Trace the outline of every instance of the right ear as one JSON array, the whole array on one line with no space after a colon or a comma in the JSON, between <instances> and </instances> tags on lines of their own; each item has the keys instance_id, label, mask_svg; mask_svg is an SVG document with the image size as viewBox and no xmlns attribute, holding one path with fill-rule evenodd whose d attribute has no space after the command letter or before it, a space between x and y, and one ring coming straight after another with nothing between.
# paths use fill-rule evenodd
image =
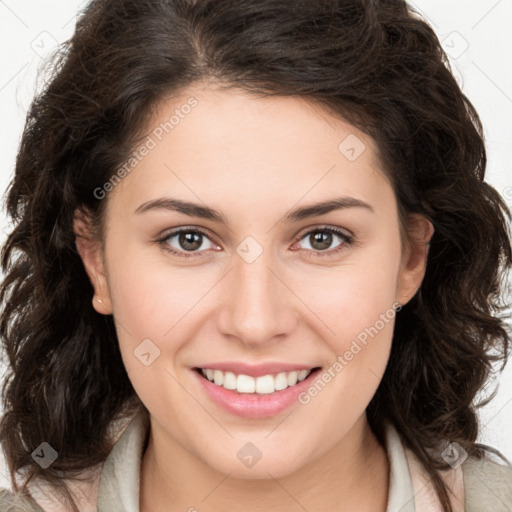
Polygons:
<instances>
[{"instance_id":1,"label":"right ear","mask_svg":"<svg viewBox=\"0 0 512 512\"><path fill-rule=\"evenodd\" d=\"M90 220L91 216L82 209L79 208L75 210L73 225L75 236L76 247L95 292L92 303L94 308L98 313L107 315L112 313L112 306L102 249L100 242L94 238Z\"/></svg>"}]
</instances>

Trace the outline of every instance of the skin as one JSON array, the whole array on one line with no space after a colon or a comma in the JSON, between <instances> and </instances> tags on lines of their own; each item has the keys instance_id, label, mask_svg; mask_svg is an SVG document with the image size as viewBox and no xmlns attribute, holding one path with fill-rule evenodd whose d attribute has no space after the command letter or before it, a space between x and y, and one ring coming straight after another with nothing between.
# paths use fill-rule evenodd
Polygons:
<instances>
[{"instance_id":1,"label":"skin","mask_svg":"<svg viewBox=\"0 0 512 512\"><path fill-rule=\"evenodd\" d=\"M405 305L417 291L424 276L428 243L434 228L423 217L411 216L407 229L416 242L402 247L396 198L380 166L373 140L344 121L329 115L318 106L298 97L258 98L236 89L224 90L198 84L159 104L146 130L145 137L193 95L199 103L107 196L106 231L102 246L89 237L87 219L77 213L75 223L78 249L96 293L93 305L99 314L114 314L123 360L136 392L150 413L151 431L141 468L140 511L198 510L202 512L234 509L251 512L276 511L386 511L390 470L387 454L370 430L365 411L379 384L389 358L394 320L388 322L308 405L297 403L277 416L265 419L245 419L228 413L209 400L190 369L205 362L234 361L259 362L284 361L328 368L365 328L371 326L398 301ZM228 225L164 209L133 213L142 203L165 196L207 205L226 216ZM373 208L350 207L289 223L281 220L290 210L341 196L353 197L369 204ZM203 229L208 235L195 253L187 252L176 235L159 245L153 241L180 226ZM342 229L355 237L352 246L335 234L323 250L310 233L327 226ZM143 365L132 353L146 337L159 347L161 354L150 366ZM249 441L261 451L263 457L251 469L241 464L235 454ZM249 264L235 250L248 235L255 239L264 252ZM357 136L366 149L352 162L337 147L350 134ZM165 244L193 256L185 259L164 251ZM333 252L345 243L344 251Z\"/></svg>"}]
</instances>

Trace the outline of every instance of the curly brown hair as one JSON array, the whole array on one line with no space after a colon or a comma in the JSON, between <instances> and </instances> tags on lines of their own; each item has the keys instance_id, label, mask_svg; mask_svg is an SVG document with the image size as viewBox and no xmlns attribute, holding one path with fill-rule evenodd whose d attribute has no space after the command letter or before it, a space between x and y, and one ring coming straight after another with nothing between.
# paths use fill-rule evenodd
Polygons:
<instances>
[{"instance_id":1,"label":"curly brown hair","mask_svg":"<svg viewBox=\"0 0 512 512\"><path fill-rule=\"evenodd\" d=\"M17 158L14 178L8 190L7 210L15 225L3 247L0 334L9 365L2 396L5 413L1 422L0 438L15 489L21 492L32 478L40 478L64 492L73 510L78 510L63 480L104 461L112 447L108 427L112 420L141 407L121 359L113 317L98 314L90 304L94 292L74 243L73 216L78 207L92 212L95 226L102 227L106 205L93 194L129 156L152 107L164 98L204 78L259 95L305 96L375 139L383 168L394 187L402 220L413 212L426 216L434 226L425 278L417 294L397 315L389 365L367 409L368 422L380 441L384 439L383 424L389 420L431 475L445 512L452 512L448 492L438 472L449 465L431 451L442 439L459 443L470 455L481 459L486 447L475 442L479 431L476 396L488 380L494 361L507 363L510 335L502 316L505 277L512 264L508 208L498 193L484 181L486 154L480 117L455 80L444 52L432 28L402 0L114 0L92 0L79 18L75 33L55 57L53 75L31 104ZM43 438L60 453L53 465L43 471L30 455ZM20 488L14 476L22 471L26 477Z\"/></svg>"}]
</instances>

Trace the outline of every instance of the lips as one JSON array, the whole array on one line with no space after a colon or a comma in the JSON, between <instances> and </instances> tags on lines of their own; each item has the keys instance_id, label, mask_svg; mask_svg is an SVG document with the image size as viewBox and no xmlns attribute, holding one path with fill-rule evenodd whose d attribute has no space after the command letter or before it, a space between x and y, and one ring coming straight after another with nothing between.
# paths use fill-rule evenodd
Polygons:
<instances>
[{"instance_id":1,"label":"lips","mask_svg":"<svg viewBox=\"0 0 512 512\"><path fill-rule=\"evenodd\" d=\"M228 413L248 419L263 419L275 416L294 406L301 404L298 400L298 396L306 390L321 371L321 367L316 367L305 379L284 389L265 394L255 393L241 393L236 390L227 389L208 380L199 368L191 368L191 373L199 386L210 400ZM296 368L302 365L279 365L278 370L288 367ZM275 366L266 366L265 369L257 368L259 372L269 371L266 368L275 368ZM215 363L209 366L220 366Z\"/></svg>"}]
</instances>

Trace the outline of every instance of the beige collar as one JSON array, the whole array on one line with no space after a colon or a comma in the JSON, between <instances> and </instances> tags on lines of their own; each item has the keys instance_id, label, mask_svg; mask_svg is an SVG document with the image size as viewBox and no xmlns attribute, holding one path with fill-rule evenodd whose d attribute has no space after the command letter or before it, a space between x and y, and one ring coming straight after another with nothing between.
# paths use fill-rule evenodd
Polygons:
<instances>
[{"instance_id":1,"label":"beige collar","mask_svg":"<svg viewBox=\"0 0 512 512\"><path fill-rule=\"evenodd\" d=\"M409 449L403 445L398 433L392 424L387 423L385 433L385 439L390 466L390 482L387 512L442 512L442 508L430 476L415 454ZM465 498L462 466L460 464L457 468L439 472L441 476L453 494L449 493L454 512L464 512L464 506Z\"/></svg>"}]
</instances>

